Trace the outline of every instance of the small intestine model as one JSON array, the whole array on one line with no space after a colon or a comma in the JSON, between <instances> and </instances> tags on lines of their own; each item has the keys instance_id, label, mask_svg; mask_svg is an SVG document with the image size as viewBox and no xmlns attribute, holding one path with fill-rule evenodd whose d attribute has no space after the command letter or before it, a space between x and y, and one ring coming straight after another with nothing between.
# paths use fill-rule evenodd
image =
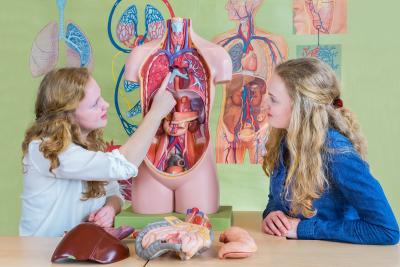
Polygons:
<instances>
[{"instance_id":1,"label":"small intestine model","mask_svg":"<svg viewBox=\"0 0 400 267\"><path fill-rule=\"evenodd\" d=\"M185 222L173 216L165 217L164 220L149 224L140 231L135 240L135 247L137 255L146 260L150 260L160 256L168 252L174 252L183 260L187 260L196 255L199 255L211 247L214 237L211 224L208 216L195 207L187 210ZM245 258L250 256L257 251L257 246L254 240L247 231L242 228L233 226L227 229L220 234L219 241L224 244L219 248L218 255L219 259L234 258Z\"/></svg>"},{"instance_id":2,"label":"small intestine model","mask_svg":"<svg viewBox=\"0 0 400 267\"><path fill-rule=\"evenodd\" d=\"M187 260L196 255L198 255L210 248L213 240L213 233L211 229L211 225L207 216L196 208L192 208L187 210L185 221L182 221L174 216L166 217L164 220L147 225L137 236L135 242L135 248L138 256L146 260L153 259L165 253L172 251L176 252L179 257L183 260Z\"/></svg>"},{"instance_id":3,"label":"small intestine model","mask_svg":"<svg viewBox=\"0 0 400 267\"><path fill-rule=\"evenodd\" d=\"M167 213L174 211L185 213L187 209L195 206L207 213L215 213L219 207L219 188L217 179L215 159L213 153L209 129L209 119L215 92L215 84L229 82L232 77L232 63L228 53L221 47L198 36L192 29L190 20L176 17L167 21L167 30L162 38L134 48L126 61L125 78L127 82L139 83L141 92L141 104L144 117L150 109L155 94L168 73L172 73L167 88L175 97L177 104L168 116L162 121L158 131L153 140L143 164L139 168L138 176L133 180L132 189L132 207L134 212L145 214Z\"/></svg>"}]
</instances>

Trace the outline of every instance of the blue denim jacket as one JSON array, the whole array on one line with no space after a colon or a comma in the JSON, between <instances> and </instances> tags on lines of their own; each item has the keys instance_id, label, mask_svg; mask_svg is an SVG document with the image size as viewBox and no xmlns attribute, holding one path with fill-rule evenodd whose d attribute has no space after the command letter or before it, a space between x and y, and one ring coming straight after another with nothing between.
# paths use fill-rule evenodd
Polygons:
<instances>
[{"instance_id":1,"label":"blue denim jacket","mask_svg":"<svg viewBox=\"0 0 400 267\"><path fill-rule=\"evenodd\" d=\"M325 171L330 182L328 187L319 199L314 200L313 205L317 212L315 216L308 219L298 215L301 220L298 225L297 232L298 239L311 239L326 240L364 244L397 244L399 240L399 228L392 210L378 181L371 175L368 164L362 160L350 141L344 136L334 129L329 129L327 134L326 145L329 151L329 155L325 155ZM285 199L284 186L287 170L284 163L284 156L285 146L283 141L282 144L278 163L272 174L270 180L269 198L267 206L263 213L263 219L272 211L280 210L289 215L290 203Z\"/></svg>"}]
</instances>

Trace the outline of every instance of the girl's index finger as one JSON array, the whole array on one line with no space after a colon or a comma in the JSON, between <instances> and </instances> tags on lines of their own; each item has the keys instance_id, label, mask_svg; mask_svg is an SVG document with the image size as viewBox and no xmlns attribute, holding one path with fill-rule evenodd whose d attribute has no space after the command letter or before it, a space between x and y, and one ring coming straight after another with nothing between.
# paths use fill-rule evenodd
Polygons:
<instances>
[{"instance_id":1,"label":"girl's index finger","mask_svg":"<svg viewBox=\"0 0 400 267\"><path fill-rule=\"evenodd\" d=\"M283 213L280 213L279 212L278 217L282 223L283 223L287 230L290 230L291 229L291 225L288 219Z\"/></svg>"},{"instance_id":2,"label":"girl's index finger","mask_svg":"<svg viewBox=\"0 0 400 267\"><path fill-rule=\"evenodd\" d=\"M170 80L171 74L171 72L169 72L164 79L159 89L160 90L164 90L166 89L168 84Z\"/></svg>"}]
</instances>

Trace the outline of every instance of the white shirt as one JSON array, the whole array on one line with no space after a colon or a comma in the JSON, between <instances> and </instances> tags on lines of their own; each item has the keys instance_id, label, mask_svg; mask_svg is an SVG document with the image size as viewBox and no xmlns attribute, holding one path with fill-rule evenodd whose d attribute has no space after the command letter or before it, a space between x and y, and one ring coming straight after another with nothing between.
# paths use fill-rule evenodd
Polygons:
<instances>
[{"instance_id":1,"label":"white shirt","mask_svg":"<svg viewBox=\"0 0 400 267\"><path fill-rule=\"evenodd\" d=\"M21 236L60 236L86 219L89 214L97 210L103 206L108 196L116 195L123 199L119 191L117 180L127 179L136 176L138 171L137 167L125 159L118 149L108 152L96 152L87 150L75 144L71 144L66 150L58 155L60 164L52 173L49 171L50 163L39 150L40 140L34 140L29 145L28 153L23 157L24 177L23 192L21 196L22 202L22 207L19 231ZM106 196L81 201L82 195L86 190L84 181L109 181L105 188Z\"/></svg>"}]
</instances>

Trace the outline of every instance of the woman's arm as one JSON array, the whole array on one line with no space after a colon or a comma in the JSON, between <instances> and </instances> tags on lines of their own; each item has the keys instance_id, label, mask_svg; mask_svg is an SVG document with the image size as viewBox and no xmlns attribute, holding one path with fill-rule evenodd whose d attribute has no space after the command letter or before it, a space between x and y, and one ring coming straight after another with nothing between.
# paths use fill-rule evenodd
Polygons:
<instances>
[{"instance_id":1,"label":"woman's arm","mask_svg":"<svg viewBox=\"0 0 400 267\"><path fill-rule=\"evenodd\" d=\"M346 199L357 211L360 219L356 220L323 220L315 219L303 220L298 224L297 233L299 239L319 239L364 244L378 244L387 245L399 243L399 228L394 215L382 189L379 183L371 174L367 163L362 160L355 151L348 153L344 153L333 155L332 161L331 174L333 181Z\"/></svg>"},{"instance_id":2,"label":"woman's arm","mask_svg":"<svg viewBox=\"0 0 400 267\"><path fill-rule=\"evenodd\" d=\"M265 218L270 212L275 211L277 210L275 200L271 190L270 191L268 195L268 202L266 207L264 211L263 212L262 217Z\"/></svg>"},{"instance_id":3,"label":"woman's arm","mask_svg":"<svg viewBox=\"0 0 400 267\"><path fill-rule=\"evenodd\" d=\"M60 166L53 170L53 173L49 173L50 161L45 158L40 150L41 140L32 141L29 147L29 157L34 167L42 174L46 176L54 176L54 178L85 180L90 181L117 180L126 179L137 175L137 168L144 158L155 134L160 124L161 119L169 113L176 103L174 98L170 92L166 91L166 88L170 75L167 75L159 90L154 97L152 107L137 130L120 149L109 153L90 151L72 143L65 151L59 154Z\"/></svg>"},{"instance_id":4,"label":"woman's arm","mask_svg":"<svg viewBox=\"0 0 400 267\"><path fill-rule=\"evenodd\" d=\"M270 235L285 236L290 229L290 223L283 211L279 210L279 202L278 204L279 198L273 195L274 190L272 190L273 183L272 179L277 179L279 178L273 175L270 178L270 182L268 198L268 203L263 213L263 218L261 227L262 231Z\"/></svg>"},{"instance_id":5,"label":"woman's arm","mask_svg":"<svg viewBox=\"0 0 400 267\"><path fill-rule=\"evenodd\" d=\"M125 144L122 145L119 149L122 155L124 155L127 160L131 162L137 166L139 166L145 157L155 135L160 125L162 119L172 110L176 103L175 99L170 92L166 90L170 77L170 72L164 80L161 86L153 99L153 102L150 111L146 115L138 128Z\"/></svg>"},{"instance_id":6,"label":"woman's arm","mask_svg":"<svg viewBox=\"0 0 400 267\"><path fill-rule=\"evenodd\" d=\"M28 152L29 164L38 172L43 176L61 179L71 179L91 181L103 181L127 179L137 175L137 166L126 160L124 156L117 149L112 152L91 151L72 143L66 150L58 155L60 164L51 174L49 171L50 165L50 161L44 157L43 153L40 150L41 140L30 142Z\"/></svg>"},{"instance_id":7,"label":"woman's arm","mask_svg":"<svg viewBox=\"0 0 400 267\"><path fill-rule=\"evenodd\" d=\"M112 227L114 223L114 219L117 213L118 214L121 210L121 205L122 205L120 197L114 195L106 198L106 202L103 207L89 215L88 220L90 222L96 223L98 225L102 227Z\"/></svg>"},{"instance_id":8,"label":"woman's arm","mask_svg":"<svg viewBox=\"0 0 400 267\"><path fill-rule=\"evenodd\" d=\"M112 227L113 225L115 216L120 212L123 204L123 198L120 192L120 187L117 181L111 181L105 186L106 194L106 199L105 203L103 207L91 213L88 218L88 221L93 222L103 227Z\"/></svg>"},{"instance_id":9,"label":"woman's arm","mask_svg":"<svg viewBox=\"0 0 400 267\"><path fill-rule=\"evenodd\" d=\"M277 200L278 202L277 196L274 196L272 188L272 179L278 179L274 173L270 176L269 192L268 195L268 202L266 207L262 214L263 220L270 212L278 210L277 206L278 206Z\"/></svg>"}]
</instances>

